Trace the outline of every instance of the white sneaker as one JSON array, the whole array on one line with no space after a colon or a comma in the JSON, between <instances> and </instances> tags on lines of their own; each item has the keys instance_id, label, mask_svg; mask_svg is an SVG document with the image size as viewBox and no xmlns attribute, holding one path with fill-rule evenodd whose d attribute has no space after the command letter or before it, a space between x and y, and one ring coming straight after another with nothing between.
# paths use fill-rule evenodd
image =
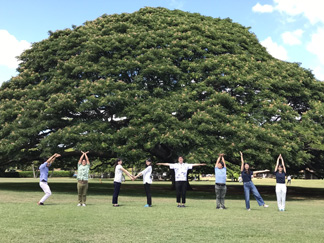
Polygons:
<instances>
[{"instance_id":1,"label":"white sneaker","mask_svg":"<svg viewBox=\"0 0 324 243\"><path fill-rule=\"evenodd\" d=\"M82 206L86 206L86 204L82 204Z\"/></svg>"},{"instance_id":2,"label":"white sneaker","mask_svg":"<svg viewBox=\"0 0 324 243\"><path fill-rule=\"evenodd\" d=\"M270 206L266 204L263 205L264 208L268 208Z\"/></svg>"},{"instance_id":3,"label":"white sneaker","mask_svg":"<svg viewBox=\"0 0 324 243\"><path fill-rule=\"evenodd\" d=\"M247 208L247 211L251 211L250 207L248 210Z\"/></svg>"},{"instance_id":4,"label":"white sneaker","mask_svg":"<svg viewBox=\"0 0 324 243\"><path fill-rule=\"evenodd\" d=\"M78 205L77 203L77 206L81 206L80 202Z\"/></svg>"}]
</instances>

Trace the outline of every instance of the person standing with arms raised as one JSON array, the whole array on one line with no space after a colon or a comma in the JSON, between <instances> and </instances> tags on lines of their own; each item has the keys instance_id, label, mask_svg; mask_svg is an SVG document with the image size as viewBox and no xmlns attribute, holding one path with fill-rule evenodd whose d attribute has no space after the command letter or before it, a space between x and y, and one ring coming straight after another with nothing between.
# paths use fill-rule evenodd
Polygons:
<instances>
[{"instance_id":1,"label":"person standing with arms raised","mask_svg":"<svg viewBox=\"0 0 324 243\"><path fill-rule=\"evenodd\" d=\"M285 183L286 170L283 158L281 154L280 154L277 160L276 166L274 171L276 178L276 189L277 203L279 211L285 211L285 205L286 197L287 187ZM282 163L280 164L279 165L280 159Z\"/></svg>"},{"instance_id":2,"label":"person standing with arms raised","mask_svg":"<svg viewBox=\"0 0 324 243\"><path fill-rule=\"evenodd\" d=\"M253 194L259 205L260 206L262 206L267 209L268 205L266 205L263 199L255 186L252 181L253 175L252 171L250 170L249 165L248 163L244 163L243 154L240 150L241 160L241 174L243 182L245 199L246 207L247 210L250 211L250 191Z\"/></svg>"},{"instance_id":3,"label":"person standing with arms raised","mask_svg":"<svg viewBox=\"0 0 324 243\"><path fill-rule=\"evenodd\" d=\"M224 202L227 189L226 186L226 164L224 158L224 154L219 154L219 156L215 164L215 183L216 203L216 209L226 209Z\"/></svg>"},{"instance_id":4,"label":"person standing with arms raised","mask_svg":"<svg viewBox=\"0 0 324 243\"><path fill-rule=\"evenodd\" d=\"M181 157L178 157L178 163L170 164L172 163L157 163L157 165L169 166L171 168L169 169L174 169L175 173L175 183L178 207L185 207L186 200L187 180L187 174L189 169L191 169L196 166L203 166L207 164L191 164L183 163L183 157L179 156ZM181 197L181 201L180 203L180 199Z\"/></svg>"},{"instance_id":5,"label":"person standing with arms raised","mask_svg":"<svg viewBox=\"0 0 324 243\"><path fill-rule=\"evenodd\" d=\"M85 152L81 151L82 154L78 162L78 171L77 178L78 182L77 186L78 194L78 198L79 204L78 202L77 206L86 206L86 196L88 189L88 177L89 173L90 165L89 159L87 155L89 152L90 151Z\"/></svg>"},{"instance_id":6,"label":"person standing with arms raised","mask_svg":"<svg viewBox=\"0 0 324 243\"><path fill-rule=\"evenodd\" d=\"M52 194L49 186L48 185L48 176L49 168L51 165L55 160L57 158L61 156L61 155L56 153L50 157L47 161L40 165L39 169L40 171L40 182L39 184L45 194L37 204L40 205L44 205L44 203L51 195Z\"/></svg>"}]
</instances>

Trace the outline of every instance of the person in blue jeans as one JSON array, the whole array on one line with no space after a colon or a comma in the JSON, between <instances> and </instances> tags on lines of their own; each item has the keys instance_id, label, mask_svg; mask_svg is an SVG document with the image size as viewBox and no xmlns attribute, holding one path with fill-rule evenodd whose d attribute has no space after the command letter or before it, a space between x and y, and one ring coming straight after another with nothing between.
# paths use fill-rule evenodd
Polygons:
<instances>
[{"instance_id":1,"label":"person in blue jeans","mask_svg":"<svg viewBox=\"0 0 324 243\"><path fill-rule=\"evenodd\" d=\"M269 207L264 201L260 194L255 186L252 181L253 176L253 172L250 170L249 165L248 163L244 163L243 154L240 150L241 160L241 175L243 182L244 187L244 191L246 207L247 210L250 211L250 195L251 191L257 201L259 206L263 206L265 208Z\"/></svg>"}]
</instances>

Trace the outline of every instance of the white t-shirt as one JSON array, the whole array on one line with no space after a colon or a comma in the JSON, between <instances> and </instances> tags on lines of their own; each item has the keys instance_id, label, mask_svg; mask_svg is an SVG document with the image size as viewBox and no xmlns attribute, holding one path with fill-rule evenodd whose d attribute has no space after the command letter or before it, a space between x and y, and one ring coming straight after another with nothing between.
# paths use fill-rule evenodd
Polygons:
<instances>
[{"instance_id":1,"label":"white t-shirt","mask_svg":"<svg viewBox=\"0 0 324 243\"><path fill-rule=\"evenodd\" d=\"M194 165L185 163L179 164L181 163L177 163L175 164L171 164L169 165L170 169L174 169L175 171L175 181L187 181L187 173L190 168L191 170L193 166Z\"/></svg>"},{"instance_id":2,"label":"white t-shirt","mask_svg":"<svg viewBox=\"0 0 324 243\"><path fill-rule=\"evenodd\" d=\"M152 184L152 180L151 176L152 170L152 166L148 166L148 167L141 172L140 172L143 176L143 184L149 183L147 184Z\"/></svg>"},{"instance_id":3,"label":"white t-shirt","mask_svg":"<svg viewBox=\"0 0 324 243\"><path fill-rule=\"evenodd\" d=\"M122 181L122 176L123 174L122 167L123 169L122 165L117 165L115 169L115 173L114 182L118 182L121 183Z\"/></svg>"}]
</instances>

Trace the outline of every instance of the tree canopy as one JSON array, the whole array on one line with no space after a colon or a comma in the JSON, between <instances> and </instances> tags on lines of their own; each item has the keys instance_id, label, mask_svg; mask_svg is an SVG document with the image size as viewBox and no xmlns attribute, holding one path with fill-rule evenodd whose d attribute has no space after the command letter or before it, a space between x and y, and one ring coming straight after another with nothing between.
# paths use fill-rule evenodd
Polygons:
<instances>
[{"instance_id":1,"label":"tree canopy","mask_svg":"<svg viewBox=\"0 0 324 243\"><path fill-rule=\"evenodd\" d=\"M20 57L19 74L0 87L0 164L29 163L56 152L63 153L62 160L76 163L79 150L91 150L89 157L108 162L120 156L130 163L137 163L150 156L156 161L173 162L177 156L184 155L187 162L206 162L213 165L220 152L226 153L226 159L235 164L240 164L239 151L243 151L246 160L256 168L273 168L279 152L283 155L289 169L295 171L307 167L314 169L320 174L324 174L323 158L324 154L323 138L324 84L315 79L312 73L296 63L283 62L272 57L249 29L229 19L214 18L181 11L147 7L131 14L105 15L82 25L49 33L49 38L33 44L31 49L25 51Z\"/></svg>"}]
</instances>

